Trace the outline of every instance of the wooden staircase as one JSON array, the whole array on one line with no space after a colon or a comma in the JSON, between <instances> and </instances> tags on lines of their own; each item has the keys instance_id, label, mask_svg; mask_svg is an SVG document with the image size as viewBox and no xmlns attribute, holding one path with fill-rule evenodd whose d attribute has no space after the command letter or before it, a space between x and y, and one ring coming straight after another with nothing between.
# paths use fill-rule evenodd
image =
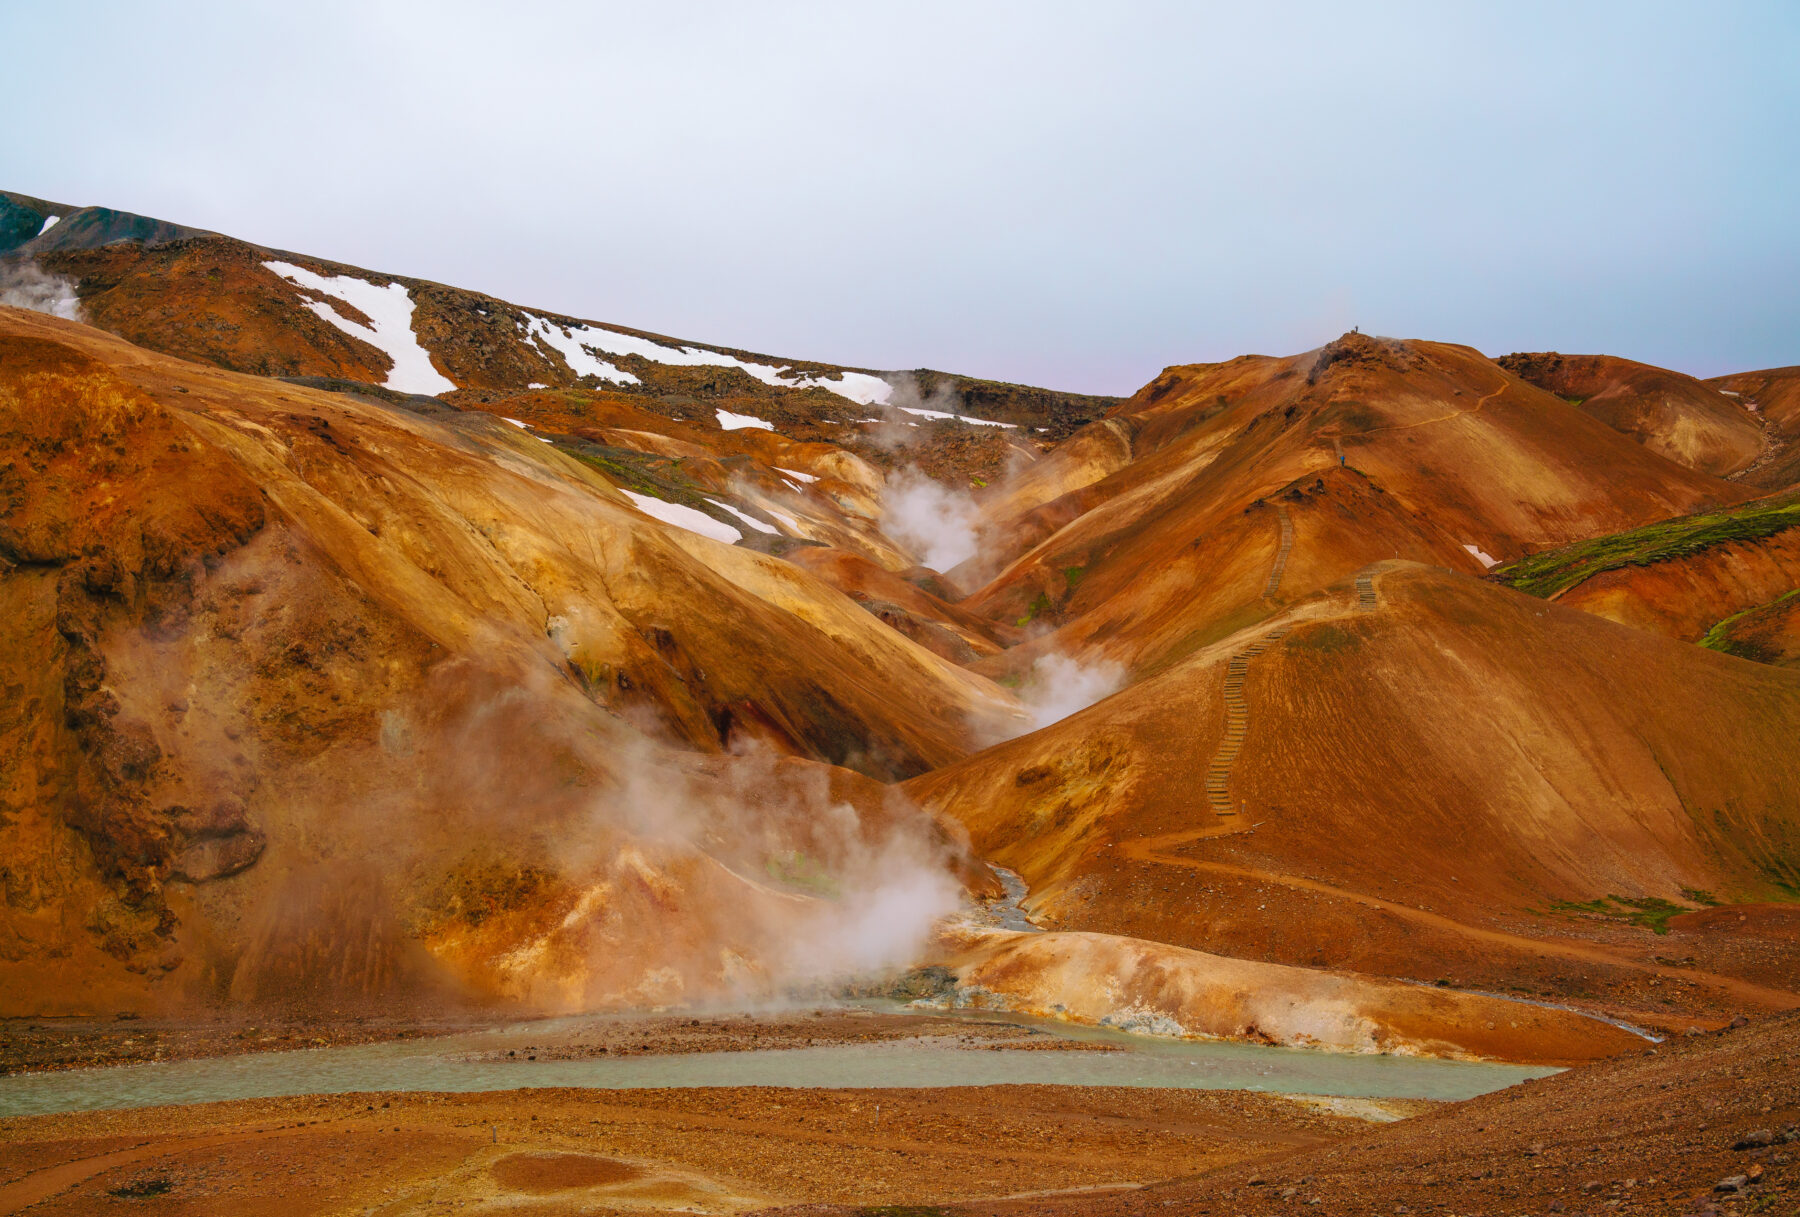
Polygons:
<instances>
[{"instance_id":1,"label":"wooden staircase","mask_svg":"<svg viewBox=\"0 0 1800 1217\"><path fill-rule=\"evenodd\" d=\"M1230 796L1230 780L1232 769L1242 749L1248 732L1249 714L1244 685L1250 660L1260 655L1288 632L1285 626L1271 631L1249 647L1229 658L1224 687L1224 697L1226 709L1226 729L1219 749L1208 770L1205 785L1208 803L1216 815L1229 816L1237 814L1237 807Z\"/></svg>"},{"instance_id":2,"label":"wooden staircase","mask_svg":"<svg viewBox=\"0 0 1800 1217\"><path fill-rule=\"evenodd\" d=\"M1292 520L1285 506L1278 503L1274 505L1278 516L1280 535L1277 553L1263 594L1265 598L1272 598L1278 593L1285 570L1285 566L1293 545L1294 535Z\"/></svg>"}]
</instances>

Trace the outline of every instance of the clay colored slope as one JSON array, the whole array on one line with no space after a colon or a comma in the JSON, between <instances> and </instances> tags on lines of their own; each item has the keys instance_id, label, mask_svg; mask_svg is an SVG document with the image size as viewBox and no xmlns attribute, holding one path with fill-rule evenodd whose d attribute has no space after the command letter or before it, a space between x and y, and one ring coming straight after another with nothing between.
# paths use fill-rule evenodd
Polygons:
<instances>
[{"instance_id":1,"label":"clay colored slope","mask_svg":"<svg viewBox=\"0 0 1800 1217\"><path fill-rule=\"evenodd\" d=\"M1785 488L1800 483L1800 367L1787 367L1728 375L1708 381L1709 385L1738 401L1763 421L1768 441L1767 450L1759 460L1735 476L1745 484L1771 490Z\"/></svg>"},{"instance_id":2,"label":"clay colored slope","mask_svg":"<svg viewBox=\"0 0 1800 1217\"><path fill-rule=\"evenodd\" d=\"M951 399L955 413L1007 423L1034 456L1025 427L1056 441L1098 417L1117 400L929 371L880 373L812 361L795 361L518 307L479 293L265 248L197 229L104 208L62 209L62 221L38 235L54 204L21 195L0 195L0 253L11 250L75 284L88 320L152 349L259 375L340 376L380 383L392 364L384 352L315 315L314 304L360 325L367 320L357 309L280 276L265 264L276 260L328 278L345 276L373 285L401 284L413 308L411 328L437 372L463 391L517 393L532 387L619 387L676 409L698 404L801 430L853 427L870 414L870 403L917 391ZM602 352L595 358L580 350L584 327L666 348L662 354ZM986 433L957 439L997 441L1002 429L951 424L948 429ZM936 434L943 426L909 416L906 421ZM763 365L748 371L732 361Z\"/></svg>"},{"instance_id":3,"label":"clay colored slope","mask_svg":"<svg viewBox=\"0 0 1800 1217\"><path fill-rule=\"evenodd\" d=\"M564 1008L768 990L795 976L861 967L853 942L904 955L905 943L856 924L862 893L908 884L914 908L951 899L960 851L943 833L866 778L817 763L826 757L890 778L960 757L968 724L1011 722L1011 696L916 646L801 569L672 528L636 510L592 467L504 422L480 414L434 416L154 356L91 328L0 309L0 422L9 438L0 475L3 723L9 900L0 927L6 1009L36 1012L167 1006L209 1000L425 1001L448 990Z\"/></svg>"},{"instance_id":4,"label":"clay colored slope","mask_svg":"<svg viewBox=\"0 0 1800 1217\"><path fill-rule=\"evenodd\" d=\"M1761 456L1766 446L1762 425L1740 400L1722 394L1713 385L1673 371L1612 356L1541 353L1512 353L1494 362L1532 384L1576 404L1584 411L1673 461L1706 473L1723 476L1743 470Z\"/></svg>"},{"instance_id":5,"label":"clay colored slope","mask_svg":"<svg viewBox=\"0 0 1800 1217\"><path fill-rule=\"evenodd\" d=\"M1034 912L1058 928L1112 932L1250 958L1488 986L1499 982L1654 1000L1653 935L1636 931L1580 942L1586 928L1552 914L1557 903L1612 895L1685 904L1684 889L1706 889L1735 900L1780 892L1800 879L1800 776L1788 759L1800 722L1800 678L1636 631L1450 572L1386 563L1371 574L1366 595L1347 585L1219 643L1071 718L907 783L909 794L967 824L976 849L1028 879ZM1246 815L1215 817L1195 774L1225 744L1227 660L1277 624L1288 631L1247 666L1248 730L1227 782ZM1779 1005L1794 998L1724 978L1697 978L1717 999Z\"/></svg>"},{"instance_id":6,"label":"clay colored slope","mask_svg":"<svg viewBox=\"0 0 1800 1217\"><path fill-rule=\"evenodd\" d=\"M1128 421L1111 417L1089 425L1058 445L1050 455L1017 472L980 499L984 512L994 520L1010 520L1103 479L1128 465L1133 455Z\"/></svg>"},{"instance_id":7,"label":"clay colored slope","mask_svg":"<svg viewBox=\"0 0 1800 1217\"><path fill-rule=\"evenodd\" d=\"M1495 577L1513 587L1632 626L1692 642L1705 641L1716 628L1724 628L1718 649L1775 662L1791 655L1792 638L1786 599L1800 584L1800 494L1785 493L1724 510L1674 520L1542 553L1498 570ZM1728 633L1744 630L1744 652L1723 643Z\"/></svg>"},{"instance_id":8,"label":"clay colored slope","mask_svg":"<svg viewBox=\"0 0 1800 1217\"><path fill-rule=\"evenodd\" d=\"M779 431L786 439L849 446L877 468L914 465L940 481L959 486L988 483L1104 414L1117 400L928 371L880 372L776 357L520 307L477 292L363 269L91 207L24 243L16 254L72 289L84 319L149 349L256 375L351 381L437 394L461 407L485 407L539 389L631 400L639 410L701 430L714 444L741 429ZM38 231L49 204L11 195L0 221L0 243ZM390 314L381 336L363 329L373 320L348 298L368 300L373 289L388 314L405 306L405 333ZM948 415L929 418L900 408L912 400Z\"/></svg>"},{"instance_id":9,"label":"clay colored slope","mask_svg":"<svg viewBox=\"0 0 1800 1217\"><path fill-rule=\"evenodd\" d=\"M1642 1036L1572 1012L1429 987L1239 959L1104 934L986 931L945 955L969 1003L1156 1034L1213 1037L1348 1052L1501 1059L1522 1063L1565 1063L1611 1056L1643 1046Z\"/></svg>"},{"instance_id":10,"label":"clay colored slope","mask_svg":"<svg viewBox=\"0 0 1800 1217\"><path fill-rule=\"evenodd\" d=\"M1274 598L1291 602L1375 560L1401 557L1478 573L1486 566L1468 547L1496 559L1742 497L1744 491L1666 461L1554 397L1516 379L1468 348L1347 336L1320 352L1284 360L1251 358L1169 371L1119 410L1138 427L1130 466L995 530L990 553L953 573L961 581L1005 564L965 605L1003 620L1042 618L1063 628L1040 648L1102 652L1143 672L1267 613L1270 578L1282 537L1277 503L1289 511L1294 537Z\"/></svg>"},{"instance_id":11,"label":"clay colored slope","mask_svg":"<svg viewBox=\"0 0 1800 1217\"><path fill-rule=\"evenodd\" d=\"M926 591L889 570L855 554L839 549L821 546L796 548L785 555L787 559L837 588L894 629L933 652L960 664L1001 652L1003 646L1017 641L1017 631L977 616Z\"/></svg>"},{"instance_id":12,"label":"clay colored slope","mask_svg":"<svg viewBox=\"0 0 1800 1217\"><path fill-rule=\"evenodd\" d=\"M724 432L708 428L713 420L679 420L644 409L643 399L623 394L577 390L544 390L465 405L528 428L544 442L556 444L625 489L695 509L742 534L741 543L786 557L813 544L844 549L885 570L908 570L914 561L880 531L883 472L858 455L835 444L797 440L777 432L753 427ZM761 530L739 513L749 513L764 526Z\"/></svg>"}]
</instances>

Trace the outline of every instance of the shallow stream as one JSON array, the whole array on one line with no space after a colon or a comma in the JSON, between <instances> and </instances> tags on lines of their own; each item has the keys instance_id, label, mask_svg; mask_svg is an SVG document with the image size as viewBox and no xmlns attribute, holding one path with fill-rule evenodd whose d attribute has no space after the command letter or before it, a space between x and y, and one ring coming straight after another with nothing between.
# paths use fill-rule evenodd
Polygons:
<instances>
[{"instance_id":1,"label":"shallow stream","mask_svg":"<svg viewBox=\"0 0 1800 1217\"><path fill-rule=\"evenodd\" d=\"M1229 1089L1344 1097L1460 1100L1557 1071L1545 1068L1383 1056L1361 1056L1223 1042L1157 1040L1101 1030L1031 1022L1032 1026L1066 1038L1117 1044L1125 1051L1021 1050L948 1045L925 1039L746 1051L531 1061L523 1050L550 1037L579 1030L583 1019L562 1019L428 1039L0 1077L0 1116L314 1094L378 1091L491 1091L530 1087L645 1088L734 1086L912 1088L1013 1084ZM491 1059L509 1049L521 1052L515 1059Z\"/></svg>"}]
</instances>

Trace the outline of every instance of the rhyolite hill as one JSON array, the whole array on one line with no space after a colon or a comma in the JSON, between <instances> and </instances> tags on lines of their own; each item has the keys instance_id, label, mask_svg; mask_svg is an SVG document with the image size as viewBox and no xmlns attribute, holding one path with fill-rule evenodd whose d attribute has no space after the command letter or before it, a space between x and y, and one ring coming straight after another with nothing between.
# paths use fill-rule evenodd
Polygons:
<instances>
[{"instance_id":1,"label":"rhyolite hill","mask_svg":"<svg viewBox=\"0 0 1800 1217\"><path fill-rule=\"evenodd\" d=\"M1800 944L1771 911L1800 898L1800 729L1791 368L1705 381L1604 356L1487 356L1456 344L1347 335L1314 352L1168 368L1128 400L780 358L597 323L113 211L0 195L0 259L66 298L81 320L0 308L0 832L2 1013L483 1005L542 1010L671 1005L835 984L870 967L947 966L964 998L1081 1018L1303 1045L1543 1060L1591 1059L1643 1043L1613 1024L1483 994L1546 1000L1656 1029L1799 1005ZM957 494L980 528L976 553L948 571L923 568L889 485L910 466ZM1039 935L922 919L999 886L987 863L1019 872ZM1035 731L1029 701L1056 663L1117 674L1112 694ZM915 935L889 942L868 918L871 894L905 895Z\"/></svg>"}]
</instances>

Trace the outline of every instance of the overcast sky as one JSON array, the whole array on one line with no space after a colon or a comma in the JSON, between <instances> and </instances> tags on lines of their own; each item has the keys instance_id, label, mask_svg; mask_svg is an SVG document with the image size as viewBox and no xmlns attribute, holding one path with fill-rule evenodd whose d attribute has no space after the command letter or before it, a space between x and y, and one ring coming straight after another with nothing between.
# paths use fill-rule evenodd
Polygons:
<instances>
[{"instance_id":1,"label":"overcast sky","mask_svg":"<svg viewBox=\"0 0 1800 1217\"><path fill-rule=\"evenodd\" d=\"M880 368L930 367L1093 392L1127 393L1169 364L1311 349L1347 329L1466 342L1494 355L1517 349L1613 352L1701 374L1800 362L1800 3L1156 4L573 3L29 4L0 0L9 105L0 140L0 186L69 203L110 205L371 268L445 281L529 305L762 352Z\"/></svg>"}]
</instances>

